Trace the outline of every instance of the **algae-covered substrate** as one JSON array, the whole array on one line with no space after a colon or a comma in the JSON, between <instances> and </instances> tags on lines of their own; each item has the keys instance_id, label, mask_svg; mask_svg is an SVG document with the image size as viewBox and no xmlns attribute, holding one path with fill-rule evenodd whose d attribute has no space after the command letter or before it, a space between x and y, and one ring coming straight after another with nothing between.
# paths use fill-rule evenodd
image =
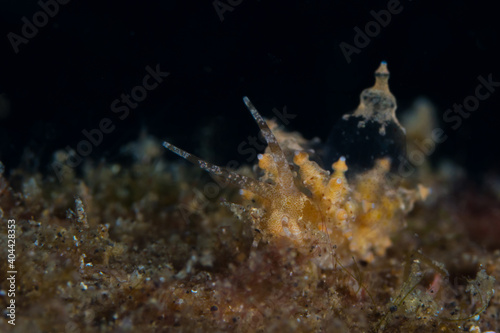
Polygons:
<instances>
[{"instance_id":1,"label":"algae-covered substrate","mask_svg":"<svg viewBox=\"0 0 500 333\"><path fill-rule=\"evenodd\" d=\"M254 118L244 113L250 123L255 120L269 146L259 154L256 165L246 165L234 170L219 167L147 134L124 147L123 154L129 156L130 163L95 162L88 159L80 169L71 168L67 151L55 151L52 163L58 167L57 175L40 173L19 168L0 175L0 276L14 275L14 298L10 295L12 279L2 278L0 285L4 318L0 323L1 332L223 332L482 332L499 330L500 297L496 293L500 271L500 192L498 187L472 185L459 166L450 163L431 166L426 159L409 171L395 153L405 154L420 148L432 134L430 107L419 103L400 126L395 114L396 102L387 85L388 73L385 62L376 72L376 84L362 93L358 110L342 119L347 126L355 121L358 132L376 126L375 136L389 137L391 128L406 134L406 152L400 152L396 141L393 148L376 153L360 150L364 154L373 156L371 165L357 167L349 156L334 157L333 165L323 165L320 157L332 147L317 148L311 139L288 131L275 120L264 120L249 99L244 99ZM165 147L196 164L192 165L170 153ZM15 309L12 313L11 299L15 299Z\"/></svg>"}]
</instances>

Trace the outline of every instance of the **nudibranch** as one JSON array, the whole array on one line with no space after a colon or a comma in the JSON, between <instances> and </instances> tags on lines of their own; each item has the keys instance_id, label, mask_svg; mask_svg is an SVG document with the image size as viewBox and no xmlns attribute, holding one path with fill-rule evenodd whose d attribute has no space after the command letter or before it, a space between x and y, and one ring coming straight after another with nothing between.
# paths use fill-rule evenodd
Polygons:
<instances>
[{"instance_id":1,"label":"nudibranch","mask_svg":"<svg viewBox=\"0 0 500 333\"><path fill-rule=\"evenodd\" d=\"M346 120L352 116L365 118L358 123L358 127L365 127L367 121L374 121L379 123L379 132L382 136L386 135L386 128L391 122L395 123L404 133L404 129L399 122L395 113L397 106L396 99L389 89L388 81L390 74L387 68L387 63L383 61L375 73L376 80L373 87L363 90L360 97L360 103L358 107L352 115L344 115L342 118Z\"/></svg>"},{"instance_id":2,"label":"nudibranch","mask_svg":"<svg viewBox=\"0 0 500 333\"><path fill-rule=\"evenodd\" d=\"M362 90L359 105L353 113L344 115L335 125L327 141L323 158L327 164L333 163L341 156L345 156L351 169L365 171L373 167L377 158L390 157L392 161L392 167L394 171L406 153L406 131L399 122L396 116L397 102L388 85L390 75L386 62L382 62L375 73L375 83L372 87Z\"/></svg>"},{"instance_id":3,"label":"nudibranch","mask_svg":"<svg viewBox=\"0 0 500 333\"><path fill-rule=\"evenodd\" d=\"M353 256L366 261L371 261L382 255L391 244L390 237L403 226L404 215L410 210L415 200L422 199L419 195L419 191L399 187L393 177L387 177L391 167L391 159L384 157L376 160L372 168L348 180L345 174L348 169L345 157L341 157L332 164L332 172L325 170L312 160L306 150L297 150L293 156L293 161L287 160L284 149L267 123L252 104L248 98L244 97L244 103L257 123L268 146L265 153L258 155L258 167L264 171L262 176L258 179L245 176L203 160L167 142L162 143L164 147L212 174L223 178L241 189L240 193L249 203L245 206L231 204L235 211L242 212L253 222L256 231L254 245L260 241L272 242L281 239L287 240L298 249L310 254L314 248L332 254L334 248L336 258L349 259ZM378 122L383 125L388 119L367 110L367 100L362 97L366 95L373 102L376 97L365 90L362 95L359 113L367 117L376 117ZM384 62L376 73L377 81L375 87L386 93L386 66ZM389 98L380 102L391 103L394 108L396 103ZM328 262L323 255L322 262Z\"/></svg>"}]
</instances>

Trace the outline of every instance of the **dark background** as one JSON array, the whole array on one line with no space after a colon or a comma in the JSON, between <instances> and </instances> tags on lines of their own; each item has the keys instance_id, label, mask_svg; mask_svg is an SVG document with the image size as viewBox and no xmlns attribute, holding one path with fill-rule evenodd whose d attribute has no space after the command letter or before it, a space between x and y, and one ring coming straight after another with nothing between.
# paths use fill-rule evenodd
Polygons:
<instances>
[{"instance_id":1,"label":"dark background","mask_svg":"<svg viewBox=\"0 0 500 333\"><path fill-rule=\"evenodd\" d=\"M22 164L44 172L50 172L49 163L55 150L73 147L84 137L80 131L96 128L103 117L112 119L116 127L88 157L95 161L117 161L121 145L136 139L142 130L223 165L231 158L244 163L245 157L238 154L237 147L248 135L257 135L258 129L242 102L242 96L249 96L263 116L272 117L272 109L287 107L288 112L298 115L286 128L299 131L309 138L317 136L324 140L340 116L356 108L361 90L373 84L373 73L381 60L387 60L391 74L391 89L398 100L400 110L409 106L418 96L425 96L436 105L441 122L444 111L475 92L479 75L486 77L491 73L496 81L500 81L498 46L499 41L498 14L491 1L453 0L447 1L401 0L402 12L393 16L389 24L347 63L338 44L342 42L353 44L355 25L364 30L365 24L373 20L370 11L386 9L388 1L298 1L244 0L231 11L224 12L222 22L211 1L73 1L59 7L59 12L15 53L7 37L9 31L21 35L24 16L32 23L34 14L42 9L36 1L3 0L0 5L0 93L10 101L10 110L4 107L0 111L0 159L9 170ZM450 138L439 147L433 159L448 158L468 169L474 177L500 168L499 89L455 131L448 124L440 123ZM111 102L142 82L147 64L154 68L157 64L171 75L122 121L111 110Z\"/></svg>"}]
</instances>

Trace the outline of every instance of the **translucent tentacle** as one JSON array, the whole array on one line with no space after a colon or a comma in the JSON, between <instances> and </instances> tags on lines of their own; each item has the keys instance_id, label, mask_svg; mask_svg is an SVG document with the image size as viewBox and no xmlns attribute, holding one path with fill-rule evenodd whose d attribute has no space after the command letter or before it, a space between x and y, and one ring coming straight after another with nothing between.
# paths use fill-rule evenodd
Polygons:
<instances>
[{"instance_id":1,"label":"translucent tentacle","mask_svg":"<svg viewBox=\"0 0 500 333\"><path fill-rule=\"evenodd\" d=\"M271 151L274 160L279 170L278 175L285 183L289 184L293 184L293 175L291 171L285 156L276 138L267 124L260 114L258 112L246 95L243 100L248 109L257 123Z\"/></svg>"},{"instance_id":2,"label":"translucent tentacle","mask_svg":"<svg viewBox=\"0 0 500 333\"><path fill-rule=\"evenodd\" d=\"M237 174L224 168L205 161L196 156L185 151L165 141L163 142L163 146L178 155L212 174L225 178L232 184L261 196L267 199L271 199L275 195L274 190L271 185L264 183L252 178Z\"/></svg>"}]
</instances>

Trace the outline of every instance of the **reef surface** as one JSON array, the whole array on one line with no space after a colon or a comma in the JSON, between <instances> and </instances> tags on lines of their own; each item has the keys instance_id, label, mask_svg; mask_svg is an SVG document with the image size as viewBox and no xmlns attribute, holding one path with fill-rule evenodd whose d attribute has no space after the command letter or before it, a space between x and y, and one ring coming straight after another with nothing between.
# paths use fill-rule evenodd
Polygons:
<instances>
[{"instance_id":1,"label":"reef surface","mask_svg":"<svg viewBox=\"0 0 500 333\"><path fill-rule=\"evenodd\" d=\"M225 331L248 332L424 332L499 331L500 299L496 292L500 270L500 221L498 189L471 187L455 165L434 168L425 160L412 174L403 176L393 169L404 153L403 144L409 149L431 135L431 108L419 103L410 121L399 123L395 115L396 101L389 89L387 64L382 63L375 76L375 85L362 92L358 109L341 120L356 124L357 146L364 130L376 128L370 141L378 142L379 152L373 153L372 146L339 156L325 148L325 156L335 156L333 164L321 163L321 150L312 149L312 141L264 119L246 97L246 104L269 146L259 155L257 165L232 170L216 166L166 142L162 145L198 166L192 166L166 152L159 140L145 134L122 150L134 162L125 164L87 162L80 173L67 165L67 152L56 152L53 160L63 166L60 179L21 169L14 170L8 177L0 174L0 250L2 258L8 258L10 226L15 220L16 326L8 324L8 279L0 280L0 289L5 320L0 321L1 332L160 332L167 331L190 332ZM1 260L0 272L9 272L8 261ZM371 156L365 160L356 167L359 154ZM399 142L406 132L407 144Z\"/></svg>"}]
</instances>

